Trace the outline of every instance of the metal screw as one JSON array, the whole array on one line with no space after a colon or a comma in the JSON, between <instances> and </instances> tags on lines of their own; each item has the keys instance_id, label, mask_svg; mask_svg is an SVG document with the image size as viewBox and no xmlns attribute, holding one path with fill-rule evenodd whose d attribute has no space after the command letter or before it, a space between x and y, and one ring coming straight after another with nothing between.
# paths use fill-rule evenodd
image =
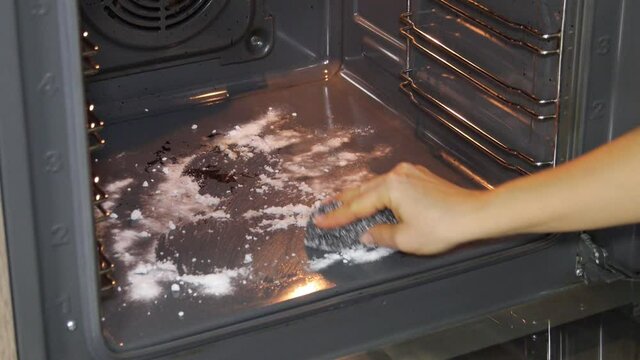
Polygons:
<instances>
[{"instance_id":1,"label":"metal screw","mask_svg":"<svg viewBox=\"0 0 640 360\"><path fill-rule=\"evenodd\" d=\"M74 331L76 329L76 325L75 321L72 320L68 320L66 324L68 330L70 331Z\"/></svg>"},{"instance_id":2,"label":"metal screw","mask_svg":"<svg viewBox=\"0 0 640 360\"><path fill-rule=\"evenodd\" d=\"M581 267L577 267L575 272L576 276L581 277L583 276L584 272L584 271Z\"/></svg>"}]
</instances>

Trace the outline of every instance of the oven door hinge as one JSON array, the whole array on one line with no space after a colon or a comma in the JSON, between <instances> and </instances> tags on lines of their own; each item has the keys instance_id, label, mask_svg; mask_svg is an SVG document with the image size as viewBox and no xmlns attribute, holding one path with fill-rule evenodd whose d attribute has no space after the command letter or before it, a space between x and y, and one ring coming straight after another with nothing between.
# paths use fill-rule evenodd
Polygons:
<instances>
[{"instance_id":1,"label":"oven door hinge","mask_svg":"<svg viewBox=\"0 0 640 360\"><path fill-rule=\"evenodd\" d=\"M587 284L592 283L610 283L619 280L625 279L638 280L638 276L632 272L625 269L614 261L609 255L606 249L599 246L593 242L588 234L581 233L577 252L575 274Z\"/></svg>"}]
</instances>

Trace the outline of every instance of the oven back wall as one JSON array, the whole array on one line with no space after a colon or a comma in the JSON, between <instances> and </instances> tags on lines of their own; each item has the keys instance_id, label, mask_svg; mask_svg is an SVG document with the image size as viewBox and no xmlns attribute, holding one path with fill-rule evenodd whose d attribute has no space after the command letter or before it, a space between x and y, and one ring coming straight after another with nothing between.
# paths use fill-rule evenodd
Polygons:
<instances>
[{"instance_id":1,"label":"oven back wall","mask_svg":"<svg viewBox=\"0 0 640 360\"><path fill-rule=\"evenodd\" d=\"M243 11L251 15L250 20L229 45L200 51L184 49L179 56L165 55L198 40L194 38L179 44L165 44L158 40L155 48L134 47L118 42L107 36L109 29L99 29L91 17L91 13L83 12L82 26L89 30L89 36L100 48L96 60L105 71L89 78L86 86L87 96L96 106L96 113L112 123L124 119L172 110L184 106L190 106L189 97L210 91L227 90L231 97L239 96L249 91L287 86L323 79L327 68L332 74L338 69L341 57L341 45L339 40L341 8L337 0L306 0L293 2L282 0L250 1ZM210 22L199 34L217 34L221 17ZM262 49L256 54L244 54L252 42L262 44ZM234 0L227 5L240 6ZM154 61L140 59L153 56ZM128 59L127 64L120 64L124 59ZM244 14L239 18L246 21Z\"/></svg>"}]
</instances>

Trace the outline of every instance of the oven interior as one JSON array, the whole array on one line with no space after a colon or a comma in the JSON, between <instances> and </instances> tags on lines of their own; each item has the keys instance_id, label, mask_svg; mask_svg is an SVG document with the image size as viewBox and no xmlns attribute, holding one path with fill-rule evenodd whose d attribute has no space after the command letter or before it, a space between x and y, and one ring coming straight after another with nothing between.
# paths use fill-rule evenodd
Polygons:
<instances>
[{"instance_id":1,"label":"oven interior","mask_svg":"<svg viewBox=\"0 0 640 360\"><path fill-rule=\"evenodd\" d=\"M81 44L95 229L101 291L100 320L107 346L116 351L134 351L211 330L228 328L320 300L358 292L379 284L465 262L547 241L547 236L523 235L460 248L441 256L421 258L382 249L351 248L340 252L325 252L304 247L304 227L312 206L328 195L387 171L402 161L419 164L464 187L489 189L507 180L542 170L570 158L575 124L562 102L572 96L576 38L576 3L559 0L507 2L495 0L338 1L308 0L295 1L273 0L234 1L214 0L83 0L78 2Z\"/></svg>"}]
</instances>

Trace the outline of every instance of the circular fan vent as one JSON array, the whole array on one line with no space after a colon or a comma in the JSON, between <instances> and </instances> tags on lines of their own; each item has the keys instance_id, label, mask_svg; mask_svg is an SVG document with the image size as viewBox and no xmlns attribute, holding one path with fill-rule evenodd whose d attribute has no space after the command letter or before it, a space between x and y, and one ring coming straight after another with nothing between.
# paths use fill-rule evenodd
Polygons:
<instances>
[{"instance_id":1,"label":"circular fan vent","mask_svg":"<svg viewBox=\"0 0 640 360\"><path fill-rule=\"evenodd\" d=\"M205 9L210 0L115 0L110 4L104 6L103 10L112 18L127 24L133 28L152 31L164 31L169 30L174 27L188 23L190 19L196 16Z\"/></svg>"},{"instance_id":2,"label":"circular fan vent","mask_svg":"<svg viewBox=\"0 0 640 360\"><path fill-rule=\"evenodd\" d=\"M107 0L97 1L83 1L83 8L102 33L122 43L139 47L164 47L177 44L200 32L222 9L227 1L221 0Z\"/></svg>"}]
</instances>

